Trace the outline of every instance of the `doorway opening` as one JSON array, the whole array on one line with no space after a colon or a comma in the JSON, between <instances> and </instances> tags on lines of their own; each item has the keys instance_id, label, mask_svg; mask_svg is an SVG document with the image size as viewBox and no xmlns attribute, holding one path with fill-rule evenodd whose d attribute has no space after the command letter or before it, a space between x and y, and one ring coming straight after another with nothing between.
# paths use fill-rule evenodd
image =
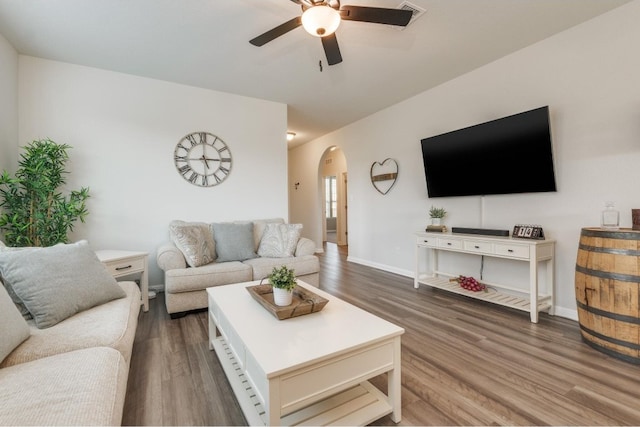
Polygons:
<instances>
[{"instance_id":1,"label":"doorway opening","mask_svg":"<svg viewBox=\"0 0 640 427\"><path fill-rule=\"evenodd\" d=\"M322 158L319 173L321 192L323 200L322 207L322 217L323 242L344 246L348 246L347 215L347 174L346 161L343 151L338 147L334 146L327 149Z\"/></svg>"}]
</instances>

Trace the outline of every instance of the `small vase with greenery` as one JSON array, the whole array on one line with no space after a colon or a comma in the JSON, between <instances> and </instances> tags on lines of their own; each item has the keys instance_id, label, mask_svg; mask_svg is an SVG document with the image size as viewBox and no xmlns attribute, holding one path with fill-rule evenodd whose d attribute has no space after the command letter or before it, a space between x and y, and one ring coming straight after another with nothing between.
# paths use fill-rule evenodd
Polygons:
<instances>
[{"instance_id":1,"label":"small vase with greenery","mask_svg":"<svg viewBox=\"0 0 640 427\"><path fill-rule=\"evenodd\" d=\"M68 232L73 230L74 222L78 219L83 222L88 212L85 202L89 197L89 189L84 187L79 190L71 191L67 198L57 189L66 184L65 176L69 173L64 169L68 156L67 150L72 147L65 144L58 144L49 139L34 141L25 146L14 178L5 171L0 176L0 230L7 246L50 246L55 244L68 242Z\"/></svg>"},{"instance_id":2,"label":"small vase with greenery","mask_svg":"<svg viewBox=\"0 0 640 427\"><path fill-rule=\"evenodd\" d=\"M270 283L273 288L274 299L274 303L279 306L289 306L292 302L293 290L297 283L295 275L293 270L284 265L278 267L274 267L268 278Z\"/></svg>"},{"instance_id":3,"label":"small vase with greenery","mask_svg":"<svg viewBox=\"0 0 640 427\"><path fill-rule=\"evenodd\" d=\"M441 223L442 219L446 216L447 212L444 208L441 207L439 208L432 206L429 211L429 215L432 221L433 226L434 225L441 225Z\"/></svg>"}]
</instances>

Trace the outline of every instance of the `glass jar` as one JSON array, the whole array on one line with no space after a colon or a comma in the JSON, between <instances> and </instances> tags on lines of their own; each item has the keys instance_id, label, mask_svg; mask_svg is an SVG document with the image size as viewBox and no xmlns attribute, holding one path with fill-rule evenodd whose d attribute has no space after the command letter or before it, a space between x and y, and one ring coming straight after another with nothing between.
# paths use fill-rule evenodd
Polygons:
<instances>
[{"instance_id":1,"label":"glass jar","mask_svg":"<svg viewBox=\"0 0 640 427\"><path fill-rule=\"evenodd\" d=\"M615 207L615 203L611 201L607 201L605 204L605 208L602 212L601 219L601 228L607 230L619 230L619 221L620 217L619 212Z\"/></svg>"}]
</instances>

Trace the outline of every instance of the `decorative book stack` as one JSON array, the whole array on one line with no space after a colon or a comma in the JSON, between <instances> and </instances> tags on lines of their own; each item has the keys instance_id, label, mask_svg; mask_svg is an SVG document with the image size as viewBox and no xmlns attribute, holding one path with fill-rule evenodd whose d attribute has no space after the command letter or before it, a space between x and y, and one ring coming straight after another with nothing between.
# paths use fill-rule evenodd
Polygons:
<instances>
[{"instance_id":1,"label":"decorative book stack","mask_svg":"<svg viewBox=\"0 0 640 427\"><path fill-rule=\"evenodd\" d=\"M441 232L443 233L447 231L447 227L444 225L428 225L426 229L424 230L427 232Z\"/></svg>"}]
</instances>

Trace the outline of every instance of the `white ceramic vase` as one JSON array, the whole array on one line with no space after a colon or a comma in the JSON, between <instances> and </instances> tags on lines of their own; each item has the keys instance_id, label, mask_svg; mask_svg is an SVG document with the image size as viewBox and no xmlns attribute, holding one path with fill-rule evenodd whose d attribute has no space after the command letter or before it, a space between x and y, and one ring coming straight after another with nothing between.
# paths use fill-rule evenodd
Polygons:
<instances>
[{"instance_id":1,"label":"white ceramic vase","mask_svg":"<svg viewBox=\"0 0 640 427\"><path fill-rule=\"evenodd\" d=\"M432 224L437 226L441 225L442 221L442 219L440 218L432 218L431 220Z\"/></svg>"},{"instance_id":2,"label":"white ceramic vase","mask_svg":"<svg viewBox=\"0 0 640 427\"><path fill-rule=\"evenodd\" d=\"M273 287L273 291L274 301L275 305L280 306L287 306L292 303L292 299L293 291L289 291L285 289L277 288Z\"/></svg>"}]
</instances>

